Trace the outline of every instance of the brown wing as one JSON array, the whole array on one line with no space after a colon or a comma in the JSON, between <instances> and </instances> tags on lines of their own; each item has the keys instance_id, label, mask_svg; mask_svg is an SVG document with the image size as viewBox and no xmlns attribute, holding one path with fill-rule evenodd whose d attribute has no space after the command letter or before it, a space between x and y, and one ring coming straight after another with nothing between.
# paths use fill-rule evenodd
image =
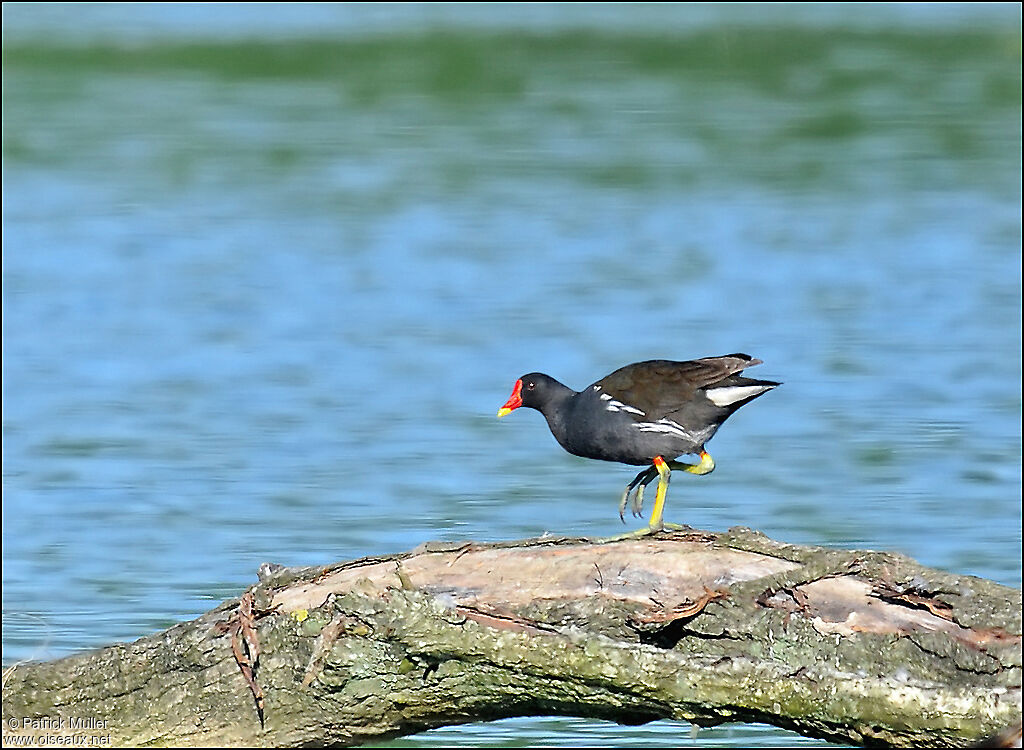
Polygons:
<instances>
[{"instance_id":1,"label":"brown wing","mask_svg":"<svg viewBox=\"0 0 1024 750\"><path fill-rule=\"evenodd\" d=\"M594 384L616 399L645 412L644 420L658 420L678 410L695 399L698 390L712 385L744 369L762 362L745 354L738 353L724 356L705 358L689 361L652 360L628 365L615 371Z\"/></svg>"}]
</instances>

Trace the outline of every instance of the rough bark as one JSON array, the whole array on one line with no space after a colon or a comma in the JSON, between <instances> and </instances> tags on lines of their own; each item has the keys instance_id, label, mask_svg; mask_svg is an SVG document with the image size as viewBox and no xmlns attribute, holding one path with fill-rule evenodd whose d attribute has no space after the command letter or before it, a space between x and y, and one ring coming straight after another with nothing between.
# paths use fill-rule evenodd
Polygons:
<instances>
[{"instance_id":1,"label":"rough bark","mask_svg":"<svg viewBox=\"0 0 1024 750\"><path fill-rule=\"evenodd\" d=\"M742 528L724 534L684 531L606 541L546 538L495 544L426 544L408 553L339 563L325 568L262 569L259 584L199 618L137 641L46 663L22 663L4 674L4 745L20 734L80 734L81 744L247 746L356 744L452 724L524 715L557 714L604 718L630 725L667 717L707 725L733 721L765 722L813 736L857 744L905 746L966 746L1021 721L1021 592L992 582L928 569L898 554L792 546Z\"/></svg>"}]
</instances>

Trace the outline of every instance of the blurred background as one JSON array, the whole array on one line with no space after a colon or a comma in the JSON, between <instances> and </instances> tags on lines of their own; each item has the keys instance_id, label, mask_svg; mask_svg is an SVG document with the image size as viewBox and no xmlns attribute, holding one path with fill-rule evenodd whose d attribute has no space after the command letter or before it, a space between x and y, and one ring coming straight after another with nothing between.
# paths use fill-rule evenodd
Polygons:
<instances>
[{"instance_id":1,"label":"blurred background","mask_svg":"<svg viewBox=\"0 0 1024 750\"><path fill-rule=\"evenodd\" d=\"M748 352L766 362L750 373L785 385L736 414L709 446L719 465L713 476L676 478L665 517L713 531L743 524L787 542L902 551L929 566L1021 585L1021 5L49 5L3 4L3 663L54 657L152 633L205 611L254 583L260 562L307 565L409 549L426 540L498 540L545 534L607 535L623 531L615 505L634 468L573 458L556 445L539 413L523 410L499 422L494 415L522 373L540 369L579 389L627 362ZM641 727L549 717L440 729L394 745L690 745L686 723L660 722ZM695 742L723 746L822 745L767 727L733 725L702 731Z\"/></svg>"}]
</instances>

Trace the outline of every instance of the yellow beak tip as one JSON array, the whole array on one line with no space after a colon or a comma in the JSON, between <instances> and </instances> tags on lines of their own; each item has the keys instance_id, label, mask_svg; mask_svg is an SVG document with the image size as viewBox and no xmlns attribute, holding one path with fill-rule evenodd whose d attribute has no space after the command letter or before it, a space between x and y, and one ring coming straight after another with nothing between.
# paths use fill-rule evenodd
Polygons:
<instances>
[{"instance_id":1,"label":"yellow beak tip","mask_svg":"<svg viewBox=\"0 0 1024 750\"><path fill-rule=\"evenodd\" d=\"M503 408L499 409L497 413L497 417L500 418L505 416L511 413L512 409L507 408Z\"/></svg>"}]
</instances>

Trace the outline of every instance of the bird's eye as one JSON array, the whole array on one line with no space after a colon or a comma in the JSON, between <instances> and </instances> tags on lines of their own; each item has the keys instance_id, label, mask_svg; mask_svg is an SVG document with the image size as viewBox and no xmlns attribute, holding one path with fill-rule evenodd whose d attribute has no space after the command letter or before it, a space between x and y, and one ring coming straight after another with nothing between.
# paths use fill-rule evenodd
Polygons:
<instances>
[{"instance_id":1,"label":"bird's eye","mask_svg":"<svg viewBox=\"0 0 1024 750\"><path fill-rule=\"evenodd\" d=\"M527 384L527 388L528 390L532 390L536 387L534 382L528 382Z\"/></svg>"}]
</instances>

